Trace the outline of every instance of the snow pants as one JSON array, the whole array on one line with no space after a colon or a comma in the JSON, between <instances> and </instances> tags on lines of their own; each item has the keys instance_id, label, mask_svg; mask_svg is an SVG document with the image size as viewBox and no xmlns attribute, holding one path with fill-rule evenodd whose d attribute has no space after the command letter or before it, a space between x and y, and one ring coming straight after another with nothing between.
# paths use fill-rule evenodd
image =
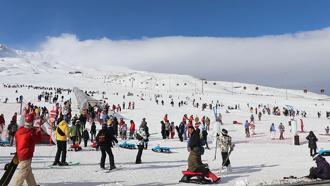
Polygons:
<instances>
[{"instance_id":1,"label":"snow pants","mask_svg":"<svg viewBox=\"0 0 330 186\"><path fill-rule=\"evenodd\" d=\"M59 162L60 156L61 156L61 163L65 163L66 161L67 146L67 142L65 141L57 141L57 150L55 158L55 162ZM62 154L62 156L60 155Z\"/></svg>"},{"instance_id":2,"label":"snow pants","mask_svg":"<svg viewBox=\"0 0 330 186\"><path fill-rule=\"evenodd\" d=\"M110 162L110 166L112 167L115 166L113 153L112 152L111 148L106 146L100 146L101 154L102 154L101 157L100 167L104 168L105 166L106 154L108 154Z\"/></svg>"},{"instance_id":3,"label":"snow pants","mask_svg":"<svg viewBox=\"0 0 330 186\"><path fill-rule=\"evenodd\" d=\"M230 161L228 157L228 152L221 152L222 158L222 162L223 160L222 165L223 166L229 167L227 166L230 165Z\"/></svg>"},{"instance_id":4,"label":"snow pants","mask_svg":"<svg viewBox=\"0 0 330 186\"><path fill-rule=\"evenodd\" d=\"M37 186L37 184L35 180L34 175L33 176L31 165L32 159L27 160L21 161L19 163L20 168L17 173L15 182L15 186L22 186L25 180L26 180L28 186Z\"/></svg>"},{"instance_id":5,"label":"snow pants","mask_svg":"<svg viewBox=\"0 0 330 186\"><path fill-rule=\"evenodd\" d=\"M138 145L138 152L136 158L136 164L142 163L141 162L141 158L144 147L144 145Z\"/></svg>"}]
</instances>

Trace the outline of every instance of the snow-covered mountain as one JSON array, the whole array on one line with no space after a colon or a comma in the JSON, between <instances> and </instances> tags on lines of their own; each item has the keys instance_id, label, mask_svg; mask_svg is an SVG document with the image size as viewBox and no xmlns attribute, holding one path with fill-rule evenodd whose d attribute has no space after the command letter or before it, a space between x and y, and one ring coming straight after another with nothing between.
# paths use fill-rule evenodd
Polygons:
<instances>
[{"instance_id":1,"label":"snow-covered mountain","mask_svg":"<svg viewBox=\"0 0 330 186\"><path fill-rule=\"evenodd\" d=\"M17 57L19 56L16 50L11 49L2 44L0 44L0 58L7 57Z\"/></svg>"}]
</instances>

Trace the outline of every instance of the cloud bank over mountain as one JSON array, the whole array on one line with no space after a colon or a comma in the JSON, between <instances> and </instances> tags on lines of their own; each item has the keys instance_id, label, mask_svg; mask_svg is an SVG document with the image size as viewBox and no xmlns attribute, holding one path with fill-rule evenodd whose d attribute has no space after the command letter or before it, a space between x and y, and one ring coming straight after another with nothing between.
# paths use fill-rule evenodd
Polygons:
<instances>
[{"instance_id":1,"label":"cloud bank over mountain","mask_svg":"<svg viewBox=\"0 0 330 186\"><path fill-rule=\"evenodd\" d=\"M138 70L169 73L189 74L194 76L213 80L234 81L261 84L278 87L305 88L317 90L321 88L329 89L330 81L330 74L327 69L330 69L330 27L320 30L290 34L244 38L208 37L189 37L177 36L153 38L146 38L131 40L112 40L108 38L81 40L72 34L63 34L57 37L48 37L46 41L40 44L39 50L43 55L44 60L60 62L77 65L88 66L96 66L103 69L111 69L112 66L120 66Z\"/></svg>"}]
</instances>

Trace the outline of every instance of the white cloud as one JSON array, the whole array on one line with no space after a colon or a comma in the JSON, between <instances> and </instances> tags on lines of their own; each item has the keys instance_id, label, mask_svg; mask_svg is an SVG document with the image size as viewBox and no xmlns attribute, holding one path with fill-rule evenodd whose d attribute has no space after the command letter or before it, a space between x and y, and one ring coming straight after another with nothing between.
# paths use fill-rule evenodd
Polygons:
<instances>
[{"instance_id":1,"label":"white cloud","mask_svg":"<svg viewBox=\"0 0 330 186\"><path fill-rule=\"evenodd\" d=\"M282 87L286 87L301 88L305 87L316 88L324 87L329 84L330 74L327 69L330 69L330 28L326 28L321 30L274 36L268 36L245 38L207 37L188 37L176 36L170 37L148 38L133 40L112 40L107 38L84 40L79 40L75 35L69 34L63 34L58 37L49 37L45 42L40 45L40 51L47 54L47 61L57 61L82 65L91 66L95 65L99 67L111 69L112 66L122 66L137 70L144 70L158 72L188 74L209 79L218 80L235 81L257 83Z\"/></svg>"}]
</instances>

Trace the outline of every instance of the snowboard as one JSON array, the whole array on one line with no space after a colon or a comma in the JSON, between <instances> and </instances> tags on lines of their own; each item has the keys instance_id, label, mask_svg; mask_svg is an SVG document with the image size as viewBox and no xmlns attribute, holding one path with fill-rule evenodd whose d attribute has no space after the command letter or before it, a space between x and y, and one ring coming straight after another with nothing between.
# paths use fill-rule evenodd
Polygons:
<instances>
[{"instance_id":1,"label":"snowboard","mask_svg":"<svg viewBox=\"0 0 330 186\"><path fill-rule=\"evenodd\" d=\"M5 167L5 172L1 178L0 183L1 186L5 186L9 184L12 178L19 163L18 157L16 153L15 154L13 158L10 163L6 164Z\"/></svg>"}]
</instances>

